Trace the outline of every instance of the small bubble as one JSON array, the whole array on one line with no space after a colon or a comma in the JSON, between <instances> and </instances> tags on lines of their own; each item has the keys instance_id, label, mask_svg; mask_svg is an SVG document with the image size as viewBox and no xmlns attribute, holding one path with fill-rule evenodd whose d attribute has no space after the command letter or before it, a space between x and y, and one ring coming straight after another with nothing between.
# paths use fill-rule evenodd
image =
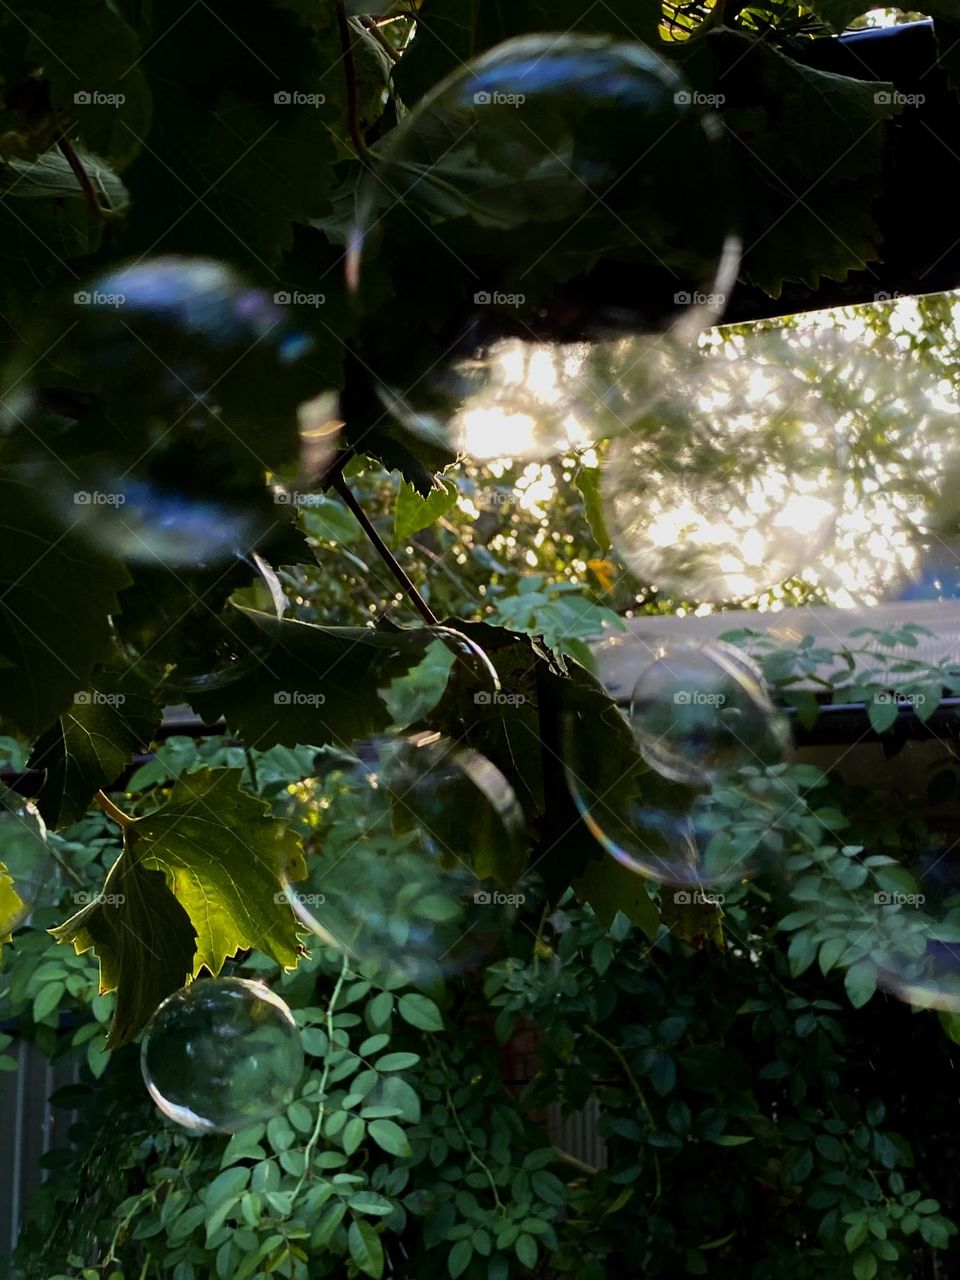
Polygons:
<instances>
[{"instance_id":1,"label":"small bubble","mask_svg":"<svg viewBox=\"0 0 960 1280\"><path fill-rule=\"evenodd\" d=\"M342 950L369 974L398 973L408 981L426 987L474 963L493 941L518 902L517 891L497 883L520 874L524 864L525 844L523 815L508 781L489 760L434 733L404 738L380 738L358 744L352 754L338 753L322 760L317 776L300 785L292 803L307 842L309 875L305 881L285 884L288 898L302 924L327 944Z\"/></svg>"}]
</instances>

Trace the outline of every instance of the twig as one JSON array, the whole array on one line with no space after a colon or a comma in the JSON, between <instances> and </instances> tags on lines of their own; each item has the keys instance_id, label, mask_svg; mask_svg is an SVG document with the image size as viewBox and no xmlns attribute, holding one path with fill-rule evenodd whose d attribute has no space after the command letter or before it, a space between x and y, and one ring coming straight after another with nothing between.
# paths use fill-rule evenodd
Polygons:
<instances>
[{"instance_id":1,"label":"twig","mask_svg":"<svg viewBox=\"0 0 960 1280\"><path fill-rule=\"evenodd\" d=\"M359 157L363 163L367 163L368 149L360 127L359 119L357 78L352 49L352 36L342 0L334 0L334 4L341 44L346 85L348 122L350 136Z\"/></svg>"},{"instance_id":2,"label":"twig","mask_svg":"<svg viewBox=\"0 0 960 1280\"><path fill-rule=\"evenodd\" d=\"M332 481L332 486L341 497L358 521L375 549L400 585L404 593L428 625L435 626L439 625L439 621L404 570L397 561L380 536L341 474L335 474Z\"/></svg>"}]
</instances>

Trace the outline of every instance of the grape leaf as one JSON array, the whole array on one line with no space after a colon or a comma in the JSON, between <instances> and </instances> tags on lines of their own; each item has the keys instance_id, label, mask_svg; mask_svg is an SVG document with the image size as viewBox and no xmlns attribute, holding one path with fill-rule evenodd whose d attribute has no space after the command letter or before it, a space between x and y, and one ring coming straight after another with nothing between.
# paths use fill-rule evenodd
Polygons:
<instances>
[{"instance_id":1,"label":"grape leaf","mask_svg":"<svg viewBox=\"0 0 960 1280\"><path fill-rule=\"evenodd\" d=\"M394 541L399 543L404 541L415 533L433 524L448 512L456 503L458 492L456 482L448 479L440 479L426 498L421 497L410 483L402 482L398 492L395 510Z\"/></svg>"},{"instance_id":2,"label":"grape leaf","mask_svg":"<svg viewBox=\"0 0 960 1280\"><path fill-rule=\"evenodd\" d=\"M580 876L573 880L572 887L580 900L589 903L602 924L611 925L617 913L622 912L633 923L639 926L651 940L656 937L660 923L660 912L649 894L644 880L610 857L601 861L591 860Z\"/></svg>"},{"instance_id":3,"label":"grape leaf","mask_svg":"<svg viewBox=\"0 0 960 1280\"><path fill-rule=\"evenodd\" d=\"M280 889L280 874L286 867L295 878L305 874L299 837L269 816L263 802L239 789L240 769L204 770L177 779L163 808L125 826L123 853L112 868L97 899L50 933L60 942L72 944L78 953L94 948L101 963L101 991L117 990L117 1010L107 1047L124 1044L144 1025L161 999L206 968L216 976L225 959L239 950L256 947L285 967L294 967L302 953L292 913Z\"/></svg>"},{"instance_id":4,"label":"grape leaf","mask_svg":"<svg viewBox=\"0 0 960 1280\"><path fill-rule=\"evenodd\" d=\"M49 84L51 106L71 122L71 130L79 133L87 147L124 166L140 149L140 141L149 126L151 110L150 95L140 62L141 47L136 33L122 18L115 7L98 0L75 0L67 6L56 0L41 0L31 6L29 27L31 38L25 56L38 69Z\"/></svg>"},{"instance_id":5,"label":"grape leaf","mask_svg":"<svg viewBox=\"0 0 960 1280\"><path fill-rule=\"evenodd\" d=\"M42 500L32 486L9 474L0 478L0 659L0 712L28 736L35 737L72 704L74 692L89 687L94 664L108 656L111 640L109 614L117 609L117 591L130 580L121 563L82 540L71 528L65 529L42 511Z\"/></svg>"},{"instance_id":6,"label":"grape leaf","mask_svg":"<svg viewBox=\"0 0 960 1280\"><path fill-rule=\"evenodd\" d=\"M245 608L235 611L253 625L262 643L252 656L248 672L224 688L191 695L191 704L210 724L221 716L252 745L262 749L281 743L288 745L334 743L345 745L387 729L391 715L380 691L421 661L435 636L427 627L407 630L382 628L326 627L275 617Z\"/></svg>"},{"instance_id":7,"label":"grape leaf","mask_svg":"<svg viewBox=\"0 0 960 1280\"><path fill-rule=\"evenodd\" d=\"M21 200L37 200L86 199L83 187L66 157L58 149L52 149L29 161L11 160L7 166L0 165L0 193ZM122 182L112 168L98 157L78 147L75 151L77 159L85 170L98 197L101 207L116 212L122 212L128 202L128 194Z\"/></svg>"},{"instance_id":8,"label":"grape leaf","mask_svg":"<svg viewBox=\"0 0 960 1280\"><path fill-rule=\"evenodd\" d=\"M662 893L660 908L663 922L668 928L673 936L684 940L699 948L705 940L721 948L724 943L722 924L723 908L702 894L697 896L691 892L675 891L668 888Z\"/></svg>"},{"instance_id":9,"label":"grape leaf","mask_svg":"<svg viewBox=\"0 0 960 1280\"><path fill-rule=\"evenodd\" d=\"M46 771L46 778L37 799L38 810L49 827L62 828L80 819L97 789L106 788L119 777L127 765L131 754L148 743L161 718L161 709L144 689L114 673L106 673L97 677L92 688L75 694L73 705L38 739L28 762L28 768Z\"/></svg>"},{"instance_id":10,"label":"grape leaf","mask_svg":"<svg viewBox=\"0 0 960 1280\"><path fill-rule=\"evenodd\" d=\"M342 54L334 23L320 36L306 24L306 14L281 5L238 6L226 0L210 0L184 8L180 0L155 0L141 36L145 50L142 63L154 97L155 110L147 144L127 176L133 204L128 236L145 251L209 252L261 271L274 268L294 240L294 225L327 214L334 175L336 124L339 112L331 98L343 79ZM215 57L216 75L211 75L211 57Z\"/></svg>"},{"instance_id":11,"label":"grape leaf","mask_svg":"<svg viewBox=\"0 0 960 1280\"><path fill-rule=\"evenodd\" d=\"M888 83L863 81L807 67L762 41L755 41L743 33L720 29L678 51L685 70L701 92L721 91L721 117L730 137L729 153L737 174L744 250L742 275L775 297L785 280L800 281L815 289L823 275L839 280L878 257L879 234L870 198L879 192L885 142L884 122L901 110Z\"/></svg>"},{"instance_id":12,"label":"grape leaf","mask_svg":"<svg viewBox=\"0 0 960 1280\"><path fill-rule=\"evenodd\" d=\"M159 811L136 820L126 829L126 841L137 861L149 869L162 870L173 893L190 918L197 935L194 977L203 965L216 975L227 957L242 949L256 947L285 967L294 968L302 952L295 930L295 919L279 888L280 874L289 870L295 879L307 875L299 837L286 825L269 818L264 802L239 789L242 770L201 770L178 778L165 805Z\"/></svg>"},{"instance_id":13,"label":"grape leaf","mask_svg":"<svg viewBox=\"0 0 960 1280\"><path fill-rule=\"evenodd\" d=\"M15 890L13 879L8 873L2 862L0 862L0 948L12 939L12 930L15 924L21 917L23 911L24 903Z\"/></svg>"},{"instance_id":14,"label":"grape leaf","mask_svg":"<svg viewBox=\"0 0 960 1280\"><path fill-rule=\"evenodd\" d=\"M78 955L93 948L100 962L100 992L117 991L117 1002L106 1047L116 1048L130 1040L145 1025L161 1001L187 981L193 969L196 946L195 933L187 913L167 887L162 873L148 869L125 849L108 874L100 896L50 933L61 943L72 944Z\"/></svg>"}]
</instances>

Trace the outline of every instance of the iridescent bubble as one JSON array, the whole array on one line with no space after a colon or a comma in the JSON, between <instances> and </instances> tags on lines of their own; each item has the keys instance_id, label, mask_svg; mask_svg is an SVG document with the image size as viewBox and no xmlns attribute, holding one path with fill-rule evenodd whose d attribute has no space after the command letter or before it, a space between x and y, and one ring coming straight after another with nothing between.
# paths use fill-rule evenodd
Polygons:
<instances>
[{"instance_id":1,"label":"iridescent bubble","mask_svg":"<svg viewBox=\"0 0 960 1280\"><path fill-rule=\"evenodd\" d=\"M431 280L436 314L450 319L440 333L412 330L402 348L364 351L380 379L382 399L396 418L432 443L476 457L544 457L595 440L631 417L671 377L678 354L718 315L735 276L737 261L724 150L718 125L673 66L648 47L604 37L550 34L519 37L490 50L439 84L373 152L371 171L362 190L347 276L362 292L381 237L411 243L410 267L440 253L440 267ZM411 279L390 278L395 293L420 287ZM710 218L690 218L709 192ZM603 263L596 263L596 244L606 245Z\"/></svg>"},{"instance_id":2,"label":"iridescent bubble","mask_svg":"<svg viewBox=\"0 0 960 1280\"><path fill-rule=\"evenodd\" d=\"M10 933L27 919L33 907L50 898L56 879L56 866L48 846L46 827L35 805L25 800L13 791L4 789L0 793L0 937Z\"/></svg>"},{"instance_id":3,"label":"iridescent bubble","mask_svg":"<svg viewBox=\"0 0 960 1280\"><path fill-rule=\"evenodd\" d=\"M616 549L638 579L676 601L717 602L749 598L808 568L832 537L842 499L838 427L829 410L805 381L774 364L705 354L677 378L670 397L661 400L626 434L612 441L604 466L603 495L608 524Z\"/></svg>"},{"instance_id":4,"label":"iridescent bubble","mask_svg":"<svg viewBox=\"0 0 960 1280\"><path fill-rule=\"evenodd\" d=\"M766 689L761 670L741 651L720 641L704 645L678 644L664 646L664 652L640 673L633 691L630 712L631 723L641 754L662 776L697 786L706 786L714 779L749 764L769 765L782 758L789 736L785 719L775 708Z\"/></svg>"},{"instance_id":5,"label":"iridescent bubble","mask_svg":"<svg viewBox=\"0 0 960 1280\"><path fill-rule=\"evenodd\" d=\"M621 712L604 729L611 737L609 750L599 749L596 726L585 722L581 713L568 713L561 723L561 746L565 778L584 824L603 848L629 870L669 885L727 884L756 873L760 867L775 867L785 845L778 823L797 798L782 778L787 726L769 700L758 672L746 657L722 644L703 648L677 646L648 665L638 679L629 717ZM633 765L625 767L633 747Z\"/></svg>"},{"instance_id":6,"label":"iridescent bubble","mask_svg":"<svg viewBox=\"0 0 960 1280\"><path fill-rule=\"evenodd\" d=\"M214 565L250 553L283 514L265 481L268 469L314 480L334 437L319 433L308 412L302 435L298 422L298 406L321 389L307 359L314 342L299 329L292 308L247 281L226 264L205 258L165 257L124 264L104 272L75 293L66 318L58 314L54 333L46 317L22 346L22 366L4 370L3 432L9 436L6 458L38 492L38 499L64 524L130 561L181 567ZM54 368L46 369L38 354L49 351Z\"/></svg>"},{"instance_id":7,"label":"iridescent bubble","mask_svg":"<svg viewBox=\"0 0 960 1280\"><path fill-rule=\"evenodd\" d=\"M297 405L319 389L303 363L314 343L298 326L292 308L281 303L285 296L256 287L223 261L199 257L161 256L122 264L92 279L74 295L73 325L56 350L57 365L89 394L101 396L104 417L119 438L128 440L141 454L169 437L201 430L250 445L264 437L279 420L290 423L289 439L294 442Z\"/></svg>"},{"instance_id":8,"label":"iridescent bubble","mask_svg":"<svg viewBox=\"0 0 960 1280\"><path fill-rule=\"evenodd\" d=\"M255 493L249 502L242 505L237 494L220 500L213 485L200 494L183 487L168 487L149 478L106 470L95 475L93 488L78 488L68 495L75 526L87 536L129 561L176 568L214 566L245 555L265 537L277 517Z\"/></svg>"},{"instance_id":9,"label":"iridescent bubble","mask_svg":"<svg viewBox=\"0 0 960 1280\"><path fill-rule=\"evenodd\" d=\"M434 733L404 738L382 738L358 745L354 756L339 754L328 759L320 775L302 785L296 794L309 854L307 880L285 886L294 911L304 926L328 944L344 951L368 974L396 973L415 985L430 986L471 964L494 942L517 906L517 895L503 890L497 880L519 876L524 866L526 846L522 811L506 778L489 760Z\"/></svg>"},{"instance_id":10,"label":"iridescent bubble","mask_svg":"<svg viewBox=\"0 0 960 1280\"><path fill-rule=\"evenodd\" d=\"M202 979L168 997L158 1008L145 1031L141 1051L141 1069L148 1091L159 1110L171 1121L195 1133L230 1133L280 1113L294 1100L304 1067L304 1053L298 1028L287 1005L261 982L236 978Z\"/></svg>"}]
</instances>

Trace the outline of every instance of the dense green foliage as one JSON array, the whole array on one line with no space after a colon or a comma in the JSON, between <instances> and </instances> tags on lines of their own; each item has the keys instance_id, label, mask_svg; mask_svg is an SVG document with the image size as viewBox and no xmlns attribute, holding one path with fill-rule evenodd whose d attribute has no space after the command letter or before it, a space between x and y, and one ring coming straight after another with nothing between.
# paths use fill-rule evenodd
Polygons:
<instances>
[{"instance_id":1,"label":"dense green foliage","mask_svg":"<svg viewBox=\"0 0 960 1280\"><path fill-rule=\"evenodd\" d=\"M190 1280L325 1276L512 1277L719 1274L734 1280L908 1280L927 1275L956 1232L947 1061L954 1020L910 1016L875 993L876 895L916 888L898 858L924 844L924 819L893 806L880 813L839 777L804 763L743 772L713 796L708 820L717 845L752 842L759 795L779 876L733 886L724 901L685 902L602 857L562 783L560 728L572 718L618 794L661 784L638 753L620 711L594 678L587 640L620 627L624 612L687 607L627 578L612 554L598 499L599 446L547 465L474 467L389 419L375 393L381 372L401 365L412 384L445 352L477 284L408 219L369 244L362 298L347 294L343 255L362 182L398 121L447 74L504 39L544 28L643 39L669 53L724 122L744 280L776 295L785 281L841 280L880 252L874 209L887 127L900 108L882 86L817 72L797 61L805 45L861 16L855 2L690 6L428 0L368 18L363 5L280 0L241 6L180 0L38 0L22 14L0 10L0 395L0 742L13 773L31 772L59 871L28 923L0 864L0 1060L14 1030L55 1063L82 1062L82 1082L58 1100L79 1114L71 1149L52 1153L14 1264L21 1276ZM491 759L516 793L528 839L522 864L494 837L471 849L477 875L526 898L487 956L429 992L305 942L279 886L280 876L352 842L358 820L306 821L304 797L361 740L397 729L435 730ZM160 1123L142 1092L134 1042L160 1000L188 980L221 971L266 975L297 1013L310 1066L287 1114L224 1139L194 1140ZM291 325L313 342L305 361L278 371L273 348L216 357L217 405L198 423L117 318L92 316L84 288L120 262L180 253L225 259L268 293L292 295ZM243 506L260 531L246 554L214 567L152 564L61 522L46 479L52 452L76 479L103 464L176 479L190 494ZM883 650L915 641L909 629L850 648L773 650L751 630L734 637L763 660L770 683L808 726L820 708L797 680L831 667L824 694L864 701L880 735L897 719L891 684L930 715L957 680L949 665L885 661ZM455 152L435 165L445 221L495 267L499 231L539 263L538 296L564 299L575 271L595 280L612 251L600 220L586 219L575 255L542 255L542 228L523 211L493 232L467 197ZM649 186L683 175L655 237L669 268L682 266L683 244L715 240L716 195L661 150ZM300 502L278 502L272 484L298 485L298 401L340 392L340 448ZM950 305L931 299L896 341L920 366L957 384ZM574 1112L595 1103L608 1165L584 1169L553 1144L545 1109ZM168 738L128 777L129 758L156 743L164 706L186 703L212 728L206 739ZM452 652L435 624L411 626L411 599L483 650L506 697L492 700L483 665ZM400 589L342 498L347 484L421 594ZM880 398L863 455L882 460L896 397ZM536 1024L537 1075L517 1085L511 1046ZM956 799L954 759L949 751L920 808ZM858 315L879 368L894 341L869 307ZM953 46L960 8L937 0L940 46ZM816 598L802 582L777 587L781 603ZM835 369L824 392L840 404L851 387ZM99 789L113 790L112 818L90 807ZM932 931L921 913L909 925L921 951ZM920 1105L913 1052L930 1074Z\"/></svg>"}]
</instances>

